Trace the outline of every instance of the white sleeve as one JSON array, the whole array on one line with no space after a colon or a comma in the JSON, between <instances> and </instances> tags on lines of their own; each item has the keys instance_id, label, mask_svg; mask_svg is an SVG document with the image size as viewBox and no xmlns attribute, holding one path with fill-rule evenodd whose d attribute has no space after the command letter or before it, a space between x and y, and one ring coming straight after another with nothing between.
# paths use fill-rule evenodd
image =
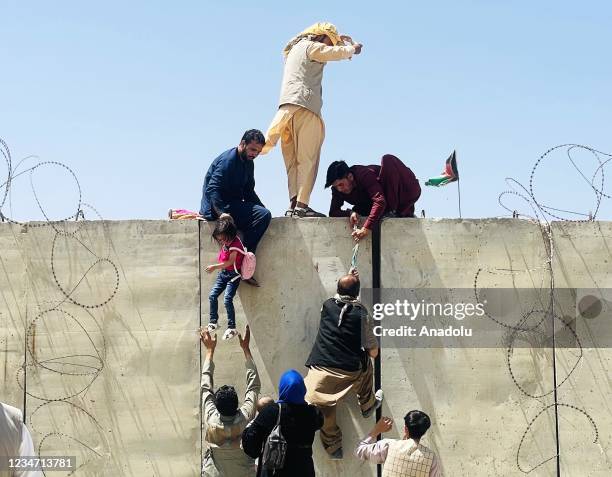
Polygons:
<instances>
[{"instance_id":1,"label":"white sleeve","mask_svg":"<svg viewBox=\"0 0 612 477\"><path fill-rule=\"evenodd\" d=\"M429 476L432 477L443 477L443 471L440 460L439 459L436 453L433 458L432 467L431 467Z\"/></svg>"},{"instance_id":2,"label":"white sleeve","mask_svg":"<svg viewBox=\"0 0 612 477\"><path fill-rule=\"evenodd\" d=\"M25 424L22 424L22 436L21 443L19 449L19 456L24 457L28 456L31 457L35 456L34 444L30 433ZM36 470L21 470L14 473L14 477L43 477L42 471Z\"/></svg>"},{"instance_id":3,"label":"white sleeve","mask_svg":"<svg viewBox=\"0 0 612 477\"><path fill-rule=\"evenodd\" d=\"M384 463L387 457L388 450L390 439L384 439L377 441L369 435L363 438L358 444L353 455L362 460L369 460L377 464Z\"/></svg>"}]
</instances>

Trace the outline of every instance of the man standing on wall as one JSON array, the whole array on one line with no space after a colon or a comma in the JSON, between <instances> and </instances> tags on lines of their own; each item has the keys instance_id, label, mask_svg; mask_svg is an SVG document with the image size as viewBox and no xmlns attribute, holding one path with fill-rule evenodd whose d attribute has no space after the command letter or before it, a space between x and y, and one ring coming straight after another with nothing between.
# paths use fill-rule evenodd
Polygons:
<instances>
[{"instance_id":1,"label":"man standing on wall","mask_svg":"<svg viewBox=\"0 0 612 477\"><path fill-rule=\"evenodd\" d=\"M383 396L382 390L373 393L373 370L372 359L378 355L378 344L373 332L372 320L366 309L358 300L360 285L358 273L354 271L338 280L337 294L323 303L318 333L310 355L306 363L309 370L305 380L307 391L306 400L320 409L324 418L324 423L320 431L320 438L327 453L334 459L343 459L342 440L342 432L336 422L337 403L352 391L356 393L363 417L368 418L382 404Z\"/></svg>"},{"instance_id":2,"label":"man standing on wall","mask_svg":"<svg viewBox=\"0 0 612 477\"><path fill-rule=\"evenodd\" d=\"M322 82L323 68L327 62L348 59L361 52L362 45L354 42L349 36L339 34L334 24L322 22L311 26L292 39L284 49L285 64L278 110L268 130L266 144L261 153L265 154L274 147L280 138L283 155L287 173L290 204L285 215L298 218L307 217L324 217L324 215L311 209L308 205L317 174L321 149L325 134L325 127L321 117L322 99Z\"/></svg>"}]
</instances>

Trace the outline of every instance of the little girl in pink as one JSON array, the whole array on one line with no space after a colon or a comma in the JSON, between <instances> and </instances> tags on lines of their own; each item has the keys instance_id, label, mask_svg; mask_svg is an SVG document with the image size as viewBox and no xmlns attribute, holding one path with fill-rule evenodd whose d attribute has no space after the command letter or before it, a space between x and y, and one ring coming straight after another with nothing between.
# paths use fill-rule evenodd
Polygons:
<instances>
[{"instance_id":1,"label":"little girl in pink","mask_svg":"<svg viewBox=\"0 0 612 477\"><path fill-rule=\"evenodd\" d=\"M221 247L218 257L218 263L205 267L206 272L211 273L216 270L220 270L209 295L210 309L210 320L207 328L210 333L218 328L218 298L225 290L224 303L227 313L228 321L228 327L223 336L224 340L231 339L237 335L233 300L241 280L240 271L244 255L237 250L244 251L244 247L240 239L237 235L237 229L232 218L227 214L223 214L217 221L212 236Z\"/></svg>"}]
</instances>

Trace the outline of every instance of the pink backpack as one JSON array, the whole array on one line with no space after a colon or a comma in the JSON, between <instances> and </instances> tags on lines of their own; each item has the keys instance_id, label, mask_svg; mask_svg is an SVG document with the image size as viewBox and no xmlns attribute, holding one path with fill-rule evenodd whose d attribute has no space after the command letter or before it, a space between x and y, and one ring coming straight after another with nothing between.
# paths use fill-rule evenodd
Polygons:
<instances>
[{"instance_id":1,"label":"pink backpack","mask_svg":"<svg viewBox=\"0 0 612 477\"><path fill-rule=\"evenodd\" d=\"M230 247L229 251L236 251L243 254L244 256L242 263L240 272L239 273L236 267L236 263L234 263L234 270L239 274L242 279L248 279L253 277L255 271L256 265L256 258L254 252L248 252L246 248L240 239L243 249L235 247Z\"/></svg>"}]
</instances>

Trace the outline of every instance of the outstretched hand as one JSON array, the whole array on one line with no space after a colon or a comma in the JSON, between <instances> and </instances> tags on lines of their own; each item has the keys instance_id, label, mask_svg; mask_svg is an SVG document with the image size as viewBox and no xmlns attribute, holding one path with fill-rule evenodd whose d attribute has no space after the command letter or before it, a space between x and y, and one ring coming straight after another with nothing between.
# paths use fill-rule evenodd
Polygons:
<instances>
[{"instance_id":1,"label":"outstretched hand","mask_svg":"<svg viewBox=\"0 0 612 477\"><path fill-rule=\"evenodd\" d=\"M393 423L392 419L388 417L383 416L377 422L370 433L371 436L375 437L381 434L389 431L392 429Z\"/></svg>"},{"instance_id":2,"label":"outstretched hand","mask_svg":"<svg viewBox=\"0 0 612 477\"><path fill-rule=\"evenodd\" d=\"M247 323L245 330L244 337L243 339L242 334L238 333L239 342L240 346L246 354L249 353L250 355L250 328L248 324Z\"/></svg>"},{"instance_id":3,"label":"outstretched hand","mask_svg":"<svg viewBox=\"0 0 612 477\"><path fill-rule=\"evenodd\" d=\"M202 329L200 331L200 335L201 341L207 350L208 353L212 355L215 349L217 342L217 338L216 333L213 338L208 330Z\"/></svg>"}]
</instances>

